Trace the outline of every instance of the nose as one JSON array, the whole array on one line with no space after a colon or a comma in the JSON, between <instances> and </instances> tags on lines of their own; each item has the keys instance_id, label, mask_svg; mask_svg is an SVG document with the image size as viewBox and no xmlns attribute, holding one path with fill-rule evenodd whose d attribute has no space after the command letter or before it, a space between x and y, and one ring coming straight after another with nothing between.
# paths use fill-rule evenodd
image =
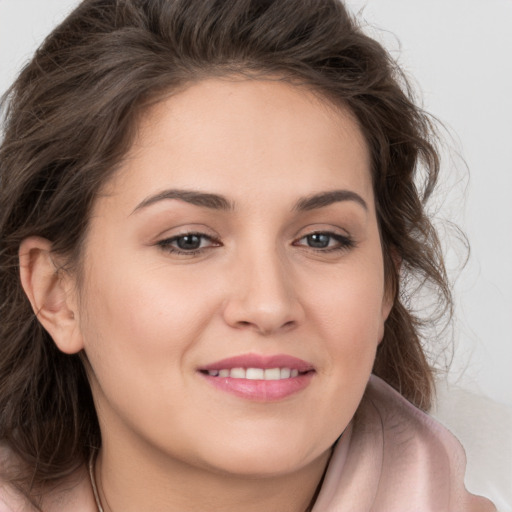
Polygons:
<instances>
[{"instance_id":1,"label":"nose","mask_svg":"<svg viewBox=\"0 0 512 512\"><path fill-rule=\"evenodd\" d=\"M235 328L250 330L266 336L280 332L288 331L300 325L304 318L304 310L298 295L291 265L275 251L269 250L265 255L260 251L239 258L232 271L231 281L229 293L223 312L226 323Z\"/></svg>"}]
</instances>

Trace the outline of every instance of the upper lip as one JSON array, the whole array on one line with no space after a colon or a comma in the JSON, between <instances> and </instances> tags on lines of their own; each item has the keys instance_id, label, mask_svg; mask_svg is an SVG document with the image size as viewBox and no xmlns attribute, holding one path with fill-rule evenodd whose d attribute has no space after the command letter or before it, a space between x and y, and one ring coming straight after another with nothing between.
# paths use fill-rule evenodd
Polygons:
<instances>
[{"instance_id":1,"label":"upper lip","mask_svg":"<svg viewBox=\"0 0 512 512\"><path fill-rule=\"evenodd\" d=\"M245 354L220 360L210 364L200 367L201 371L217 370L237 368L260 368L264 369L281 368L285 368L296 369L303 372L314 370L314 366L310 363L296 357L284 354L269 355L251 354Z\"/></svg>"}]
</instances>

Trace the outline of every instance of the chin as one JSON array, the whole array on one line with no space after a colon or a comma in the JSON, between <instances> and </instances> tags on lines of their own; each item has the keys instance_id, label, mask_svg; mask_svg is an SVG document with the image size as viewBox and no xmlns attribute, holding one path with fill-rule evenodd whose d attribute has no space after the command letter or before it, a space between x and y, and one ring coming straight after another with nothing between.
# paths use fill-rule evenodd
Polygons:
<instances>
[{"instance_id":1,"label":"chin","mask_svg":"<svg viewBox=\"0 0 512 512\"><path fill-rule=\"evenodd\" d=\"M233 442L224 448L222 454L216 453L209 457L208 466L216 472L237 475L243 478L266 478L274 476L280 476L298 471L322 456L329 450L333 443L324 446L325 440L320 447L320 443L314 443L288 439L289 442L283 442L283 436L274 443L270 442L261 434L256 441L242 442L236 446Z\"/></svg>"},{"instance_id":2,"label":"chin","mask_svg":"<svg viewBox=\"0 0 512 512\"><path fill-rule=\"evenodd\" d=\"M222 461L222 465L216 464L212 469L216 472L224 474L235 475L241 478L256 479L271 478L293 473L300 470L313 461L290 456L289 452L288 454L281 456L266 457L259 454L240 456L233 456L232 453L228 460Z\"/></svg>"}]
</instances>

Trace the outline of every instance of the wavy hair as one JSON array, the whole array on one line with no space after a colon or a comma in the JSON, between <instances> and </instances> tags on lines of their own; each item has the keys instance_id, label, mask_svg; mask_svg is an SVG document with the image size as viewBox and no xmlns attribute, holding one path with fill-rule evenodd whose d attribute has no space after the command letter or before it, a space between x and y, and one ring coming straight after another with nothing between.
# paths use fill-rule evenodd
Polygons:
<instances>
[{"instance_id":1,"label":"wavy hair","mask_svg":"<svg viewBox=\"0 0 512 512\"><path fill-rule=\"evenodd\" d=\"M401 70L380 44L366 35L339 0L230 0L228 9L221 0L85 0L50 34L11 87L3 101L4 134L0 150L0 440L8 444L26 465L25 475L31 483L43 485L67 475L83 463L102 442L82 355L61 354L34 314L20 284L18 250L23 239L34 234L51 240L53 251L66 256L71 268L79 268L81 246L86 234L89 214L99 189L114 172L132 143L139 116L150 103L173 91L211 76L278 77L282 80L305 85L330 101L351 109L370 147L373 184L388 286L394 295L394 302L376 358L373 371L420 408L430 408L434 377L419 336L425 321L411 309L404 283L411 278L437 289L439 312L451 312L451 299L437 233L425 212L425 204L433 190L440 170L433 123L417 105Z\"/></svg>"}]
</instances>

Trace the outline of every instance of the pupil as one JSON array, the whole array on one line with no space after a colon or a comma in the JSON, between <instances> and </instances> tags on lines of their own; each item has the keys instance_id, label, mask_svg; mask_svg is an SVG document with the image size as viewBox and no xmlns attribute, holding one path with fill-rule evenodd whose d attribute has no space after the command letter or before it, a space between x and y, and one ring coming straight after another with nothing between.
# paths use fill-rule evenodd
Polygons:
<instances>
[{"instance_id":1,"label":"pupil","mask_svg":"<svg viewBox=\"0 0 512 512\"><path fill-rule=\"evenodd\" d=\"M308 238L307 236L309 246L316 248L324 248L328 247L330 239L330 236L325 234L318 233L316 234L308 235Z\"/></svg>"},{"instance_id":2,"label":"pupil","mask_svg":"<svg viewBox=\"0 0 512 512\"><path fill-rule=\"evenodd\" d=\"M177 239L177 244L180 249L188 250L199 249L201 242L201 238L197 235L185 235Z\"/></svg>"}]
</instances>

